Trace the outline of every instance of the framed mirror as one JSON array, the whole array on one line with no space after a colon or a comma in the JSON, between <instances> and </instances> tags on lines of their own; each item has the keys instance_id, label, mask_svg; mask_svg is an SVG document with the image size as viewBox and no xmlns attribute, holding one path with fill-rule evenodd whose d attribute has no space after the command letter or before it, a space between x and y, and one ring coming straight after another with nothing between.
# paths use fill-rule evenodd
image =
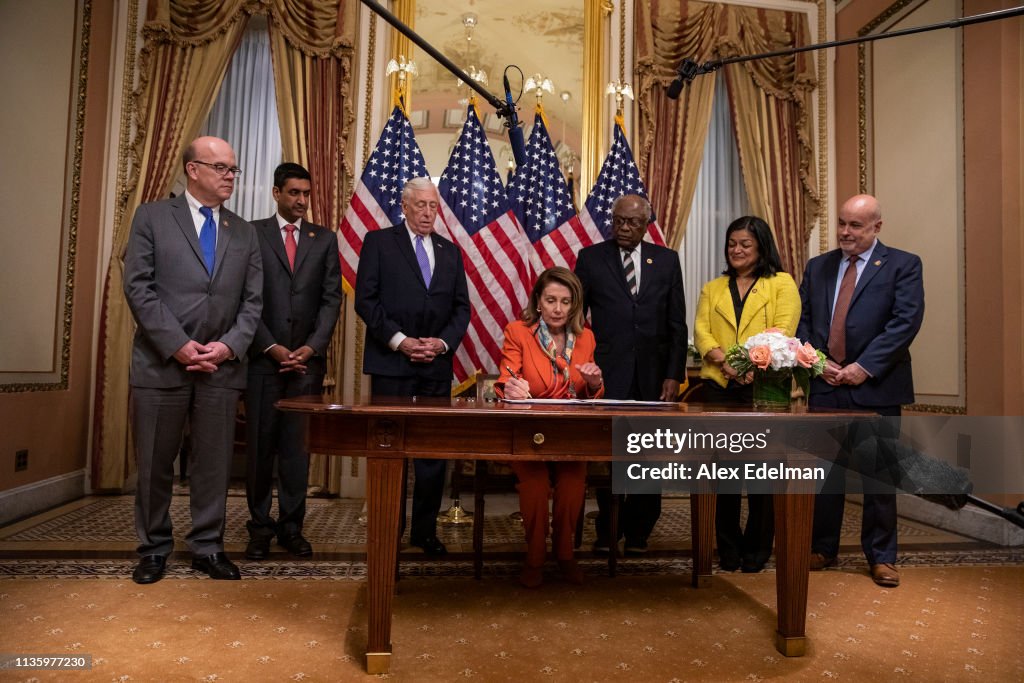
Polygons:
<instances>
[{"instance_id":1,"label":"framed mirror","mask_svg":"<svg viewBox=\"0 0 1024 683\"><path fill-rule=\"evenodd\" d=\"M551 138L565 173L572 166L576 182L577 201L583 199L593 177L585 166L590 160L604 157L594 125L603 120L602 59L587 59L588 46L595 43L603 51L606 37L588 29L595 14L607 17L608 3L593 0L523 0L513 3L496 0L402 0L395 3L396 15L403 9L410 11L415 31L498 97L503 95L502 75L506 65L515 64L522 72L510 69L508 74L514 98L528 78L542 84L542 99ZM432 177L441 176L464 121L470 89L421 50L405 43L404 53L416 62L417 74L413 81L409 114ZM504 124L487 102L478 97L477 106L502 178L507 178L513 156ZM535 118L536 94L524 91L517 104L527 140Z\"/></svg>"}]
</instances>

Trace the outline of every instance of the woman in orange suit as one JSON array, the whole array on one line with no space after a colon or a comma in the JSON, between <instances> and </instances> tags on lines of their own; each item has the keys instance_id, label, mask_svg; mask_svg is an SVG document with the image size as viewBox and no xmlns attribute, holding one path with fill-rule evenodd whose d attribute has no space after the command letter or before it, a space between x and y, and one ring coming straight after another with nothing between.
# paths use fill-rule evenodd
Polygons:
<instances>
[{"instance_id":1,"label":"woman in orange suit","mask_svg":"<svg viewBox=\"0 0 1024 683\"><path fill-rule=\"evenodd\" d=\"M592 331L583 327L582 284L569 269L555 267L544 271L534 285L529 302L519 319L505 327L500 376L495 385L496 393L505 399L550 398L599 398L604 392L601 369L593 362L595 343ZM519 582L530 589L542 585L548 523L548 500L552 490L551 478L554 473L554 494L552 539L553 551L564 578L574 584L582 583L583 575L574 557L574 533L583 504L585 489L586 462L566 462L514 461L510 464L516 475L527 545L526 561Z\"/></svg>"}]
</instances>

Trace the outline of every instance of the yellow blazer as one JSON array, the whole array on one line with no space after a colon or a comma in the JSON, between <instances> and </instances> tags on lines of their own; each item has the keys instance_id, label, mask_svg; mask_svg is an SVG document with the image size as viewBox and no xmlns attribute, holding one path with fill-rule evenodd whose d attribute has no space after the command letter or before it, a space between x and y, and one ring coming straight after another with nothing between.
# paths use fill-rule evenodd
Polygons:
<instances>
[{"instance_id":1,"label":"yellow blazer","mask_svg":"<svg viewBox=\"0 0 1024 683\"><path fill-rule=\"evenodd\" d=\"M710 351L717 347L725 351L734 344L742 344L749 337L772 327L780 328L789 336L795 335L801 312L801 303L797 287L792 277L788 273L780 272L774 276L757 280L747 296L738 329L737 327L732 297L729 288L729 277L724 275L706 283L701 291L694 324L694 343L702 358ZM719 366L704 363L700 375L725 387L727 382Z\"/></svg>"}]
</instances>

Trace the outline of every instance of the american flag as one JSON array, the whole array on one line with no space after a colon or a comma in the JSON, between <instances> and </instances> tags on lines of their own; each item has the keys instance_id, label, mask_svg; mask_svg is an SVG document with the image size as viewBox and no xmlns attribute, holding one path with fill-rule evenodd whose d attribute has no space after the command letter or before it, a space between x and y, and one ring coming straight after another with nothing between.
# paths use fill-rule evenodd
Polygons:
<instances>
[{"instance_id":1,"label":"american flag","mask_svg":"<svg viewBox=\"0 0 1024 683\"><path fill-rule=\"evenodd\" d=\"M576 213L570 193L545 124L542 109L538 106L533 129L526 147L526 161L518 168L508 188L508 195L516 215L531 244L530 263L535 275L552 266L563 266L571 269L575 266L576 255L580 249L605 239L595 225L585 226Z\"/></svg>"},{"instance_id":2,"label":"american flag","mask_svg":"<svg viewBox=\"0 0 1024 683\"><path fill-rule=\"evenodd\" d=\"M470 326L454 358L454 372L460 382L470 378L477 369L492 374L498 372L504 327L518 317L528 298L527 242L509 204L489 144L475 108L471 103L460 135L439 183L441 205L435 229L438 233L454 242L462 250L472 308Z\"/></svg>"},{"instance_id":3,"label":"american flag","mask_svg":"<svg viewBox=\"0 0 1024 683\"><path fill-rule=\"evenodd\" d=\"M613 203L618 197L629 194L635 194L648 198L647 192L636 165L621 122L617 118L614 130L612 146L603 164L594 186L585 203L580 219L589 230L598 230L605 240L612 236L612 224L611 209ZM644 239L658 245L665 245L664 236L653 213Z\"/></svg>"},{"instance_id":4,"label":"american flag","mask_svg":"<svg viewBox=\"0 0 1024 683\"><path fill-rule=\"evenodd\" d=\"M403 219L401 208L401 190L408 179L428 175L423 156L415 139L412 127L401 107L395 106L367 163L338 231L339 251L344 289L351 294L354 290L359 259L364 237L368 232L400 223Z\"/></svg>"}]
</instances>

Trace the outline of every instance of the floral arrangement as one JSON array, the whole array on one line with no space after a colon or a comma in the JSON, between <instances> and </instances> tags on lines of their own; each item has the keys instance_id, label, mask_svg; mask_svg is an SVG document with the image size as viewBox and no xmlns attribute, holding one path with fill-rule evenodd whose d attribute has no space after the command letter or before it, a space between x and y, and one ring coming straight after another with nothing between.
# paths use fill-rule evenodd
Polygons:
<instances>
[{"instance_id":1,"label":"floral arrangement","mask_svg":"<svg viewBox=\"0 0 1024 683\"><path fill-rule=\"evenodd\" d=\"M779 328L769 328L763 332L748 338L743 345L734 345L726 351L726 361L741 376L753 370L755 382L755 394L760 380L777 380L793 378L803 391L805 397L809 395L809 378L820 376L824 371L826 363L826 355L807 343L801 343L798 339L788 336Z\"/></svg>"}]
</instances>

